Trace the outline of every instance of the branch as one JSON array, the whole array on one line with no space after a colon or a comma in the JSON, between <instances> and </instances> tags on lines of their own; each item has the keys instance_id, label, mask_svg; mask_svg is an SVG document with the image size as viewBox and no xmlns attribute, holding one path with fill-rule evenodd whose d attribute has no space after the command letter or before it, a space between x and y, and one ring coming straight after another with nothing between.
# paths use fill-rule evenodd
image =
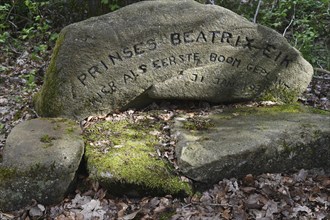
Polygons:
<instances>
[{"instance_id":1,"label":"branch","mask_svg":"<svg viewBox=\"0 0 330 220\"><path fill-rule=\"evenodd\" d=\"M17 25L12 22L13 21L8 20L8 22L12 25L17 29L18 29Z\"/></svg>"},{"instance_id":2,"label":"branch","mask_svg":"<svg viewBox=\"0 0 330 220\"><path fill-rule=\"evenodd\" d=\"M330 71L324 69L318 68L314 68L314 71L319 72L325 74L329 74L330 76Z\"/></svg>"},{"instance_id":3,"label":"branch","mask_svg":"<svg viewBox=\"0 0 330 220\"><path fill-rule=\"evenodd\" d=\"M292 16L291 20L289 24L285 29L282 35L284 37L288 29L292 24L295 19L295 3L294 5L294 12Z\"/></svg>"},{"instance_id":4,"label":"branch","mask_svg":"<svg viewBox=\"0 0 330 220\"><path fill-rule=\"evenodd\" d=\"M256 23L258 12L259 14L259 11L262 0L259 0L258 4L254 17L253 22Z\"/></svg>"}]
</instances>

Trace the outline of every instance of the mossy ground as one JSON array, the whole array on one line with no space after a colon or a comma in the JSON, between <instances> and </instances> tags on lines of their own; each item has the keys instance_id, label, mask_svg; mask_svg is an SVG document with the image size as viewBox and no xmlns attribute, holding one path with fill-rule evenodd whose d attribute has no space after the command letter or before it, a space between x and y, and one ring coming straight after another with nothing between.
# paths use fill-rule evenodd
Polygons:
<instances>
[{"instance_id":1,"label":"mossy ground","mask_svg":"<svg viewBox=\"0 0 330 220\"><path fill-rule=\"evenodd\" d=\"M111 186L118 184L123 184L134 185L137 187L151 192L163 194L191 194L192 190L189 184L180 180L180 178L174 173L173 169L168 162L158 157L156 151L155 147L159 142L157 136L153 133L160 130L160 124L152 120L145 119L138 122L133 122L126 119L117 122L106 121L95 124L87 129L85 133L85 137L87 142L85 156L87 160L87 167L90 173L91 177L101 182L101 184Z\"/></svg>"},{"instance_id":2,"label":"mossy ground","mask_svg":"<svg viewBox=\"0 0 330 220\"><path fill-rule=\"evenodd\" d=\"M213 122L209 119L208 119L201 117L194 117L196 118L191 118L186 121L183 123L183 127L188 130L207 130L215 126Z\"/></svg>"},{"instance_id":3,"label":"mossy ground","mask_svg":"<svg viewBox=\"0 0 330 220\"><path fill-rule=\"evenodd\" d=\"M8 179L12 178L16 173L16 169L5 167L0 167L0 183L3 182Z\"/></svg>"}]
</instances>

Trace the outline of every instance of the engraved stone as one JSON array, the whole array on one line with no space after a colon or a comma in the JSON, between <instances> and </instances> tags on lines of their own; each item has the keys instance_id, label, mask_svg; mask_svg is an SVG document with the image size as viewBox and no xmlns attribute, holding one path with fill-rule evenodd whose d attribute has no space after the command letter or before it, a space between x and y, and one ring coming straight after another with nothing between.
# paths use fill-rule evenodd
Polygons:
<instances>
[{"instance_id":1,"label":"engraved stone","mask_svg":"<svg viewBox=\"0 0 330 220\"><path fill-rule=\"evenodd\" d=\"M305 90L313 74L312 66L278 33L266 27L252 23L240 16L222 7L211 5L203 5L192 0L180 1L169 1L160 0L140 2L123 8L118 11L70 25L62 30L58 39L42 90L35 98L36 109L41 116L58 116L81 119L90 115L104 114L117 110L140 106L152 100L161 99L203 100L217 103L253 100L274 100L284 102L291 102L296 100L299 94Z\"/></svg>"}]
</instances>

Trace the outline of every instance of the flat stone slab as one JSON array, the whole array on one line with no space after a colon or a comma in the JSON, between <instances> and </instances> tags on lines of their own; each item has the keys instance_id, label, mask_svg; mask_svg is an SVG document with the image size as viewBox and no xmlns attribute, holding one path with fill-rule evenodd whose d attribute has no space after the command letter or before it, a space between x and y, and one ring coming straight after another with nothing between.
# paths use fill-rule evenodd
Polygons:
<instances>
[{"instance_id":1,"label":"flat stone slab","mask_svg":"<svg viewBox=\"0 0 330 220\"><path fill-rule=\"evenodd\" d=\"M84 151L84 142L81 135L81 128L74 122L67 119L56 118L52 119L40 118L26 121L14 127L7 139L3 154L3 160L0 164L0 210L17 210L31 203L32 199L36 200L40 203L46 205L60 203L66 194L78 168Z\"/></svg>"},{"instance_id":2,"label":"flat stone slab","mask_svg":"<svg viewBox=\"0 0 330 220\"><path fill-rule=\"evenodd\" d=\"M175 124L175 128L178 140L176 147L176 154L178 158L178 164L180 169L185 175L194 180L207 183L214 183L224 178L237 177L241 177L250 174L258 174L268 172L284 172L296 169L322 167L330 167L330 114L325 112L321 114L312 113L307 110L303 110L296 107L286 109L283 107L258 108L233 109L228 112L208 115L207 117L191 118L177 118Z\"/></svg>"},{"instance_id":3,"label":"flat stone slab","mask_svg":"<svg viewBox=\"0 0 330 220\"><path fill-rule=\"evenodd\" d=\"M105 121L97 123L90 127L84 132L85 138L87 140L85 157L87 162L87 168L89 172L89 178L96 180L111 194L120 195L120 194L137 196L146 195L180 195L188 195L192 193L192 188L188 183L181 180L167 160L162 159L157 155L156 147L160 144L157 135L159 135L161 126L159 122L140 115L140 120L135 121L127 119L112 121Z\"/></svg>"},{"instance_id":4,"label":"flat stone slab","mask_svg":"<svg viewBox=\"0 0 330 220\"><path fill-rule=\"evenodd\" d=\"M61 116L78 119L97 114L106 114L113 111L140 106L157 99L203 100L216 103L227 102L238 102L244 100L275 100L285 102L295 101L300 93L305 90L311 79L313 72L312 66L278 33L271 29L251 22L240 16L222 7L211 5L203 5L192 0L180 1L145 1L130 5L114 12L67 26L60 33L42 90L35 98L36 109L41 116L56 117Z\"/></svg>"}]
</instances>

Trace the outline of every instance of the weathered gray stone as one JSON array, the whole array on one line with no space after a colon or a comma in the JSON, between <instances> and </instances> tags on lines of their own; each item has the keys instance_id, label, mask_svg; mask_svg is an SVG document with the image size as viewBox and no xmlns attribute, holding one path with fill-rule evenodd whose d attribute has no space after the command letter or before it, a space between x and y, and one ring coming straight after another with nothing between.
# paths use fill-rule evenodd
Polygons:
<instances>
[{"instance_id":1,"label":"weathered gray stone","mask_svg":"<svg viewBox=\"0 0 330 220\"><path fill-rule=\"evenodd\" d=\"M62 116L81 119L92 114L107 113L129 107L135 107L153 99L184 99L203 100L213 102L232 102L259 99L263 100L274 99L285 102L294 101L300 93L306 89L313 73L312 66L302 58L299 52L288 44L285 38L275 31L263 26L252 23L240 16L222 7L200 4L192 0L178 1L146 1L131 5L112 13L70 25L61 31L46 77L44 85L39 95L35 97L36 108L41 116Z\"/></svg>"},{"instance_id":2,"label":"weathered gray stone","mask_svg":"<svg viewBox=\"0 0 330 220\"><path fill-rule=\"evenodd\" d=\"M3 155L3 160L0 166L0 210L16 210L29 204L34 199L40 203L45 205L58 203L63 199L70 185L74 178L84 151L84 144L81 134L81 128L71 120L58 118L54 119L44 119L35 119L28 121L22 123L13 128L7 139Z\"/></svg>"},{"instance_id":3,"label":"weathered gray stone","mask_svg":"<svg viewBox=\"0 0 330 220\"><path fill-rule=\"evenodd\" d=\"M325 113L321 114L311 113L305 110L295 107L285 108L274 107L272 108L250 108L238 110L232 110L226 113L212 114L204 118L191 119L189 120L177 119L175 127L178 137L178 141L176 145L176 152L178 159L178 164L183 173L194 180L209 183L214 183L224 178L237 177L241 177L248 174L259 174L265 172L283 172L303 168L311 168L322 167L326 168L330 166L330 113Z\"/></svg>"}]
</instances>

